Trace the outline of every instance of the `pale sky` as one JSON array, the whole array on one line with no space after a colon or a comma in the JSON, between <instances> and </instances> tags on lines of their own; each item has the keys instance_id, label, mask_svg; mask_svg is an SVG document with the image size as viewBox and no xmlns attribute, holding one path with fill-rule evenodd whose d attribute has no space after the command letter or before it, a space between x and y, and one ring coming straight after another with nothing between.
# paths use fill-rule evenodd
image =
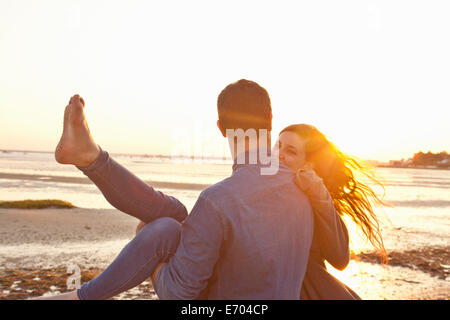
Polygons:
<instances>
[{"instance_id":1,"label":"pale sky","mask_svg":"<svg viewBox=\"0 0 450 320\"><path fill-rule=\"evenodd\" d=\"M345 152L367 159L387 160L411 157L417 151L450 151L450 1L444 1L200 1L46 1L0 0L0 149L52 151L61 135L63 110L72 94L78 93L85 98L88 122L97 143L110 152L152 154L200 153L221 156L228 149L216 126L216 101L218 93L231 82L244 78L256 81L267 89L272 99L274 137L285 126L294 123L311 123L323 132Z\"/></svg>"}]
</instances>

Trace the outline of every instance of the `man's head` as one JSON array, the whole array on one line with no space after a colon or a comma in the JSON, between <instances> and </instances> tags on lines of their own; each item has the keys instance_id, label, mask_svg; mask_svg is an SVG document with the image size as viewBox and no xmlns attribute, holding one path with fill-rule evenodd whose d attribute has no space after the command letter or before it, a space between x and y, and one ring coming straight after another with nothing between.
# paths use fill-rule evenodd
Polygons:
<instances>
[{"instance_id":1,"label":"man's head","mask_svg":"<svg viewBox=\"0 0 450 320\"><path fill-rule=\"evenodd\" d=\"M218 114L218 125L224 137L227 129L241 129L246 130L252 128L257 132L261 129L266 129L271 132L272 126L272 114L270 97L267 91L255 82L244 79L238 81L230 84L219 94L217 102Z\"/></svg>"}]
</instances>

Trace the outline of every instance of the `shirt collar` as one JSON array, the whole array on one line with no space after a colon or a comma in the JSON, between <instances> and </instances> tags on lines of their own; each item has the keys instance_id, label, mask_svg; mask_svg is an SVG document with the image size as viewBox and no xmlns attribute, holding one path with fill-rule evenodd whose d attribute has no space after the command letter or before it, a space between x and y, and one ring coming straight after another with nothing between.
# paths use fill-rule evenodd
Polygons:
<instances>
[{"instance_id":1,"label":"shirt collar","mask_svg":"<svg viewBox=\"0 0 450 320\"><path fill-rule=\"evenodd\" d=\"M240 154L240 157L237 157L234 159L232 168L233 172L234 173L237 169L242 167L245 166L259 166L263 165L260 160L260 152L268 157L270 157L271 153L271 149L269 148L261 148L263 149L259 149L245 150L244 155ZM246 159L244 163L237 163L238 158L240 159L242 158ZM256 158L256 163L249 163L250 159Z\"/></svg>"}]
</instances>

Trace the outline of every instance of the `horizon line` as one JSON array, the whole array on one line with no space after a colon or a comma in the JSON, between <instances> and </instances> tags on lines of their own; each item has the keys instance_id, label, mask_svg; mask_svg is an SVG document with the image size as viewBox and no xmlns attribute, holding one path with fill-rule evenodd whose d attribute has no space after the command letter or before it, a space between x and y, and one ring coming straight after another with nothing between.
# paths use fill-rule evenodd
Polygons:
<instances>
[{"instance_id":1,"label":"horizon line","mask_svg":"<svg viewBox=\"0 0 450 320\"><path fill-rule=\"evenodd\" d=\"M141 153L128 153L112 152L108 152L113 155L124 156L135 156L148 157L153 156L151 157L166 158L192 158L197 156L195 155L185 155L181 154L176 156L164 154ZM4 149L0 149L0 152L15 152L38 153L45 153L52 154L55 152L53 151L34 150L30 150ZM196 157L201 157L209 159L228 160L232 160L232 158L230 157L208 156L199 155Z\"/></svg>"},{"instance_id":2,"label":"horizon line","mask_svg":"<svg viewBox=\"0 0 450 320\"><path fill-rule=\"evenodd\" d=\"M182 155L182 154L175 156L163 154L133 153L125 153L111 152L112 155L121 156L135 156L146 157L169 158L192 158L197 157L194 155ZM49 154L54 153L54 151L32 150L28 150L6 149L0 149L0 152L15 152L38 153L44 153ZM211 156L206 156L199 155L198 157L209 159L220 160L232 160L231 156L227 157ZM395 160L386 160L388 161L373 159L362 159L363 161L372 162L377 162L381 164L385 163L389 163L389 161L397 161Z\"/></svg>"}]
</instances>

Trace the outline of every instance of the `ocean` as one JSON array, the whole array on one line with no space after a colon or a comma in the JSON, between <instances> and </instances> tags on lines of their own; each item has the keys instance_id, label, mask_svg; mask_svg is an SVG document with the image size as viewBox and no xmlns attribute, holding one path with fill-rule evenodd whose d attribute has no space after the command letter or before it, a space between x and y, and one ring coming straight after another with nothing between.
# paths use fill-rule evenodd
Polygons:
<instances>
[{"instance_id":1,"label":"ocean","mask_svg":"<svg viewBox=\"0 0 450 320\"><path fill-rule=\"evenodd\" d=\"M384 200L392 206L376 208L376 213L380 218L385 247L390 252L407 253L413 250L425 251L443 247L447 252L450 245L450 170L440 170L401 168L375 168L376 175L385 183ZM52 153L20 152L0 152L0 200L47 199L59 199L68 201L78 207L96 209L112 209L111 205L105 200L99 191L75 166L57 164ZM213 160L198 162L189 160L175 162L168 158L128 155L113 155L114 159L140 178L150 183L157 189L176 197L185 204L189 211L192 208L200 192L206 187L231 175L231 163L226 161L219 163ZM330 272L354 289L364 298L375 299L409 297L407 291L414 289L418 294L417 298L426 297L432 288L439 288L444 297L450 297L450 285L446 277L442 279L425 272L415 265L408 266L408 261L398 266L387 266L360 261L352 261L345 271L338 271L330 268ZM349 222L348 226L350 234L352 250L356 253L369 252L371 248L354 225ZM448 273L450 266L442 262L439 267Z\"/></svg>"}]
</instances>

